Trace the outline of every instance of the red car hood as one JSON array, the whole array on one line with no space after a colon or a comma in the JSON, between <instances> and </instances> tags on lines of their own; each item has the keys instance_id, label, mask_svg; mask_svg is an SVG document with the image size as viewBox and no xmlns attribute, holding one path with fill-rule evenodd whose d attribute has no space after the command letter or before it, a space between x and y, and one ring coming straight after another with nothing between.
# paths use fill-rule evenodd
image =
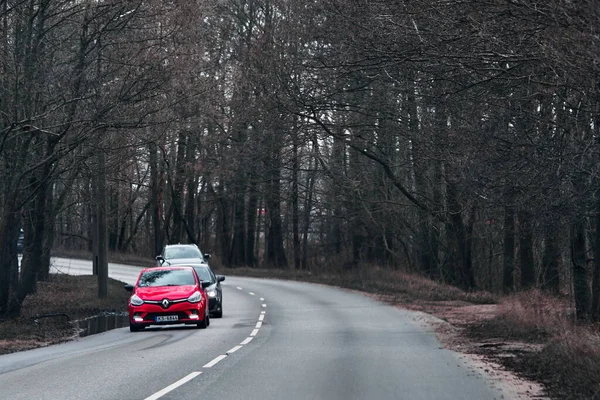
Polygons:
<instances>
[{"instance_id":1,"label":"red car hood","mask_svg":"<svg viewBox=\"0 0 600 400\"><path fill-rule=\"evenodd\" d=\"M179 299L186 298L192 295L198 288L194 285L186 285L182 286L167 286L145 287L137 287L135 293L143 300L161 300L165 298L172 299Z\"/></svg>"}]
</instances>

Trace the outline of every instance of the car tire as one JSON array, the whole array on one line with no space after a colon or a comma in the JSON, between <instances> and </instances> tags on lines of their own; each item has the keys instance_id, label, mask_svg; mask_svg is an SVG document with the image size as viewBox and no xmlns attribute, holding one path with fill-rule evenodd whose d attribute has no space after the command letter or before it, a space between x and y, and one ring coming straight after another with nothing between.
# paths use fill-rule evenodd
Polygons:
<instances>
[{"instance_id":1,"label":"car tire","mask_svg":"<svg viewBox=\"0 0 600 400\"><path fill-rule=\"evenodd\" d=\"M210 324L209 317L208 313L206 313L204 319L200 322L197 324L197 328L200 329L206 329L209 325Z\"/></svg>"},{"instance_id":2,"label":"car tire","mask_svg":"<svg viewBox=\"0 0 600 400\"><path fill-rule=\"evenodd\" d=\"M146 327L145 326L136 324L134 324L130 322L130 332L137 332L142 330Z\"/></svg>"},{"instance_id":3,"label":"car tire","mask_svg":"<svg viewBox=\"0 0 600 400\"><path fill-rule=\"evenodd\" d=\"M213 318L222 318L223 313L223 309L222 304L219 304L219 310L214 312L213 316L215 317Z\"/></svg>"}]
</instances>

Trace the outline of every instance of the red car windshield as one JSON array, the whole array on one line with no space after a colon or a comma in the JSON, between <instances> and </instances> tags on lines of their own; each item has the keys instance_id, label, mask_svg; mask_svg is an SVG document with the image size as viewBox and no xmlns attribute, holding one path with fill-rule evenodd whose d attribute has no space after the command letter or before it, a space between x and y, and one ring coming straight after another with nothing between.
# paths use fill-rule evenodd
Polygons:
<instances>
[{"instance_id":1,"label":"red car windshield","mask_svg":"<svg viewBox=\"0 0 600 400\"><path fill-rule=\"evenodd\" d=\"M159 269L144 272L139 278L138 287L174 286L191 285L195 285L196 283L192 270L182 269Z\"/></svg>"}]
</instances>

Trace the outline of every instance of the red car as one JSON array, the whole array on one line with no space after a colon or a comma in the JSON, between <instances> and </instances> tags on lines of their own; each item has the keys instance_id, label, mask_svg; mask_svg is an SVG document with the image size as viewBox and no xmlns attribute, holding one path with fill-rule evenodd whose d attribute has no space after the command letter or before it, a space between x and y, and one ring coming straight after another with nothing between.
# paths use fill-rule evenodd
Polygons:
<instances>
[{"instance_id":1,"label":"red car","mask_svg":"<svg viewBox=\"0 0 600 400\"><path fill-rule=\"evenodd\" d=\"M142 270L135 285L126 285L125 288L132 293L128 306L130 325L130 331L134 332L141 330L150 325L183 324L194 324L201 329L205 329L210 323L209 317L208 298L204 288L212 283L200 281L197 275L192 267L154 267Z\"/></svg>"}]
</instances>

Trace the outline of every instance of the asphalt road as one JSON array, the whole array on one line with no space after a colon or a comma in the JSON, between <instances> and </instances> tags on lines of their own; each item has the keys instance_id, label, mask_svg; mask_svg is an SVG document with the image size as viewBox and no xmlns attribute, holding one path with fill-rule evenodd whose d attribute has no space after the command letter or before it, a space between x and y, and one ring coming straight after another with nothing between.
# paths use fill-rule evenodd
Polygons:
<instances>
[{"instance_id":1,"label":"asphalt road","mask_svg":"<svg viewBox=\"0 0 600 400\"><path fill-rule=\"evenodd\" d=\"M126 327L50 347L0 356L0 399L119 399L261 399L508 399L513 397L491 379L453 352L443 349L432 331L419 322L416 314L379 303L359 293L315 284L246 278L228 277L224 283L224 315L222 319L212 319L209 329L200 330L190 327L151 328L139 333L130 333ZM55 259L55 268L63 273L90 274L91 262ZM110 276L132 284L140 270L136 267L110 264Z\"/></svg>"}]
</instances>

